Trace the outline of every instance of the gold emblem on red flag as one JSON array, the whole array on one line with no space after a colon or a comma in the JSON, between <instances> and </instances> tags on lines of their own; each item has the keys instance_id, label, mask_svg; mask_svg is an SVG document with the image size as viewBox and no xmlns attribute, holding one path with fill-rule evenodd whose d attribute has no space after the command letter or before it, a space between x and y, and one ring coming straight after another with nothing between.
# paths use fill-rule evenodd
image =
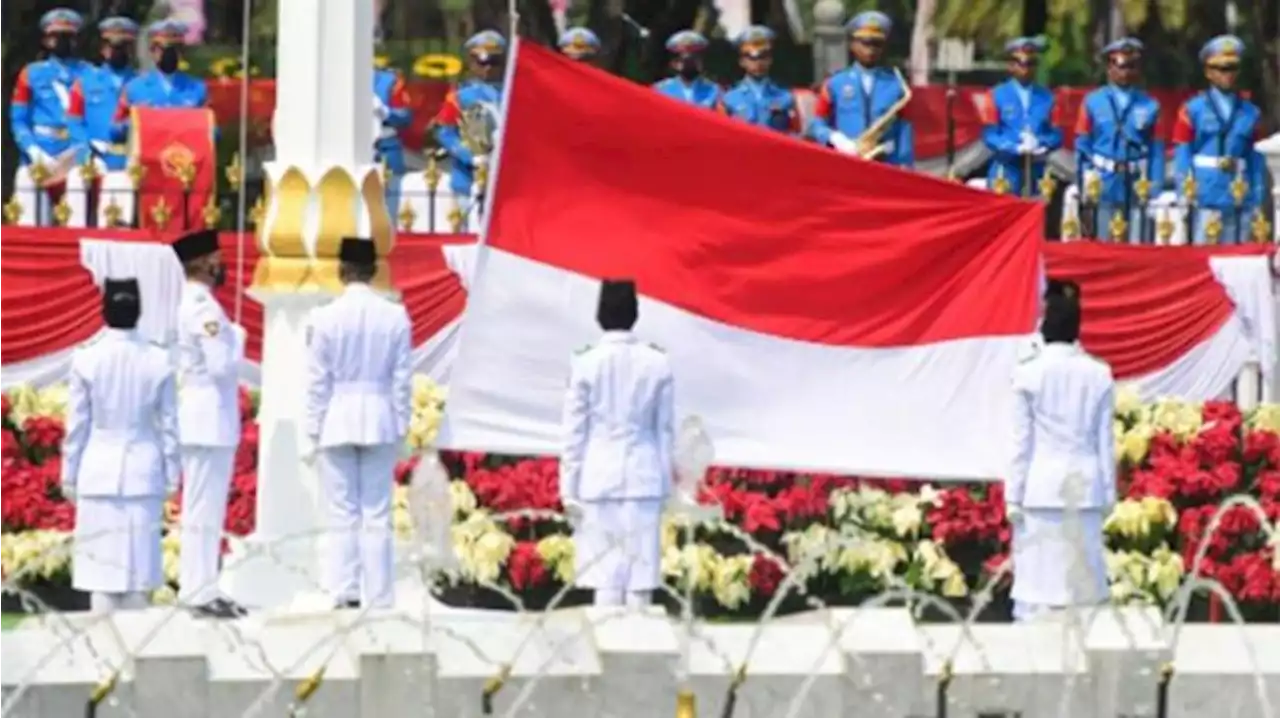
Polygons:
<instances>
[{"instance_id":1,"label":"gold emblem on red flag","mask_svg":"<svg viewBox=\"0 0 1280 718\"><path fill-rule=\"evenodd\" d=\"M162 169L165 175L172 178L180 178L190 175L195 163L195 155L187 146L176 142L166 147L160 154L160 161Z\"/></svg>"}]
</instances>

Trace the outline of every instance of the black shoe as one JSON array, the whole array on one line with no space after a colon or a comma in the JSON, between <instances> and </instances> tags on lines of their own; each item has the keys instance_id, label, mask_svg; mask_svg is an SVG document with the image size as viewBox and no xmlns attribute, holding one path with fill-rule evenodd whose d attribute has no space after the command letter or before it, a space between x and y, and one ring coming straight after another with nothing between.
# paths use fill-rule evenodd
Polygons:
<instances>
[{"instance_id":1,"label":"black shoe","mask_svg":"<svg viewBox=\"0 0 1280 718\"><path fill-rule=\"evenodd\" d=\"M335 606L335 610L348 609L354 609L358 610L360 607L360 601L356 599L349 599L351 600L339 601Z\"/></svg>"},{"instance_id":2,"label":"black shoe","mask_svg":"<svg viewBox=\"0 0 1280 718\"><path fill-rule=\"evenodd\" d=\"M194 609L197 618L207 618L230 619L238 618L247 615L247 610L235 603L222 598L218 598Z\"/></svg>"}]
</instances>

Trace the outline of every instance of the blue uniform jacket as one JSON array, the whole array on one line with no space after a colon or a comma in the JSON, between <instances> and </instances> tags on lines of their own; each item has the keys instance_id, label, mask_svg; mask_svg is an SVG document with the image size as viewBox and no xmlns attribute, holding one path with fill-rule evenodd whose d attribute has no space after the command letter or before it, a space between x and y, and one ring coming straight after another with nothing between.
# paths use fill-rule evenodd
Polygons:
<instances>
[{"instance_id":1,"label":"blue uniform jacket","mask_svg":"<svg viewBox=\"0 0 1280 718\"><path fill-rule=\"evenodd\" d=\"M125 170L128 160L125 146L113 140L113 125L124 86L137 74L131 66L118 70L107 65L102 65L91 68L83 74L72 92L71 109L69 113L69 128L73 143L81 149L77 162L83 165L91 156L97 156L105 163L109 171Z\"/></svg>"},{"instance_id":2,"label":"blue uniform jacket","mask_svg":"<svg viewBox=\"0 0 1280 718\"><path fill-rule=\"evenodd\" d=\"M405 171L404 151L403 144L399 136L400 131L410 126L412 119L412 113L406 102L403 78L395 70L379 69L374 71L373 88L375 95L389 112L383 120L378 139L374 145L378 161L385 160L392 171L398 174Z\"/></svg>"},{"instance_id":3,"label":"blue uniform jacket","mask_svg":"<svg viewBox=\"0 0 1280 718\"><path fill-rule=\"evenodd\" d=\"M1187 173L1193 173L1196 185L1195 205L1222 210L1234 208L1236 203L1231 195L1231 184L1241 172L1248 185L1242 208L1251 209L1262 204L1265 181L1265 170L1262 157L1254 148L1260 129L1261 113L1254 104L1236 94L1231 113L1223 113L1211 99L1208 92L1202 92L1186 102L1176 118L1173 133L1176 187L1181 197ZM1225 157L1231 166L1224 170L1219 163Z\"/></svg>"},{"instance_id":4,"label":"blue uniform jacket","mask_svg":"<svg viewBox=\"0 0 1280 718\"><path fill-rule=\"evenodd\" d=\"M478 106L485 107L496 120L501 100L501 88L495 84L473 80L460 85L448 94L440 111L435 120L435 136L438 143L448 152L452 159L450 186L455 195L469 196L474 182L474 157L471 149L466 146L459 128L462 115Z\"/></svg>"},{"instance_id":5,"label":"blue uniform jacket","mask_svg":"<svg viewBox=\"0 0 1280 718\"><path fill-rule=\"evenodd\" d=\"M798 128L796 101L791 92L781 87L768 78L759 79L744 77L740 82L724 94L722 103L726 114L743 120L751 124L765 127L784 132L795 132Z\"/></svg>"},{"instance_id":6,"label":"blue uniform jacket","mask_svg":"<svg viewBox=\"0 0 1280 718\"><path fill-rule=\"evenodd\" d=\"M55 157L73 146L67 115L70 108L71 89L79 78L92 67L81 60L67 60L48 59L28 64L18 75L9 110L10 126L15 143L23 153L24 163L29 160L25 150L34 146Z\"/></svg>"},{"instance_id":7,"label":"blue uniform jacket","mask_svg":"<svg viewBox=\"0 0 1280 718\"><path fill-rule=\"evenodd\" d=\"M168 76L155 69L142 72L125 84L113 129L114 139L122 142L127 136L129 129L129 108L136 106L156 108L187 108L204 107L207 103L207 88L204 81L178 71Z\"/></svg>"},{"instance_id":8,"label":"blue uniform jacket","mask_svg":"<svg viewBox=\"0 0 1280 718\"><path fill-rule=\"evenodd\" d=\"M654 84L653 87L662 94L687 103L710 109L721 109L722 91L718 85L704 77L699 77L688 83L676 77L669 77Z\"/></svg>"},{"instance_id":9,"label":"blue uniform jacket","mask_svg":"<svg viewBox=\"0 0 1280 718\"><path fill-rule=\"evenodd\" d=\"M822 144L829 144L832 133L838 131L854 141L903 97L904 91L895 71L885 67L865 68L855 64L831 76L821 85L815 107L815 116L808 128L809 135ZM914 133L910 122L900 113L881 136L881 141L889 145L881 160L893 166L914 167ZM869 74L871 78L869 93L865 88L864 79Z\"/></svg>"},{"instance_id":10,"label":"blue uniform jacket","mask_svg":"<svg viewBox=\"0 0 1280 718\"><path fill-rule=\"evenodd\" d=\"M1144 174L1151 183L1150 198L1154 198L1164 185L1165 175L1164 143L1157 138L1154 131L1160 112L1160 105L1146 93L1134 88L1129 91L1129 99L1126 104L1121 88L1108 86L1093 90L1084 99L1076 125L1076 150L1078 166L1095 170L1101 181L1100 203L1122 205L1126 202L1126 193L1134 207L1138 201L1133 186ZM1124 170L1128 161L1127 176Z\"/></svg>"},{"instance_id":11,"label":"blue uniform jacket","mask_svg":"<svg viewBox=\"0 0 1280 718\"><path fill-rule=\"evenodd\" d=\"M1016 152L1025 128L1029 128L1045 153L1031 159L1030 191L1033 196L1038 193L1037 185L1044 173L1048 154L1063 146L1063 132L1056 124L1054 94L1040 85L1030 85L1029 103L1025 110L1015 80L1009 79L990 90L988 105L985 109L984 127L982 135L984 143L993 154L987 177L993 187L997 178L1002 177L1008 182L1012 193L1021 194L1025 185L1023 174L1025 158Z\"/></svg>"}]
</instances>

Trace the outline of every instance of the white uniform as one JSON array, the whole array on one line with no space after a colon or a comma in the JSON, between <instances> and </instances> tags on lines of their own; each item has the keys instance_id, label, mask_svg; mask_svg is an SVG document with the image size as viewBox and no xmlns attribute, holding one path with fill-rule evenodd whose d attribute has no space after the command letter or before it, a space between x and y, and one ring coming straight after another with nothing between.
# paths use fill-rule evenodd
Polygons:
<instances>
[{"instance_id":1,"label":"white uniform","mask_svg":"<svg viewBox=\"0 0 1280 718\"><path fill-rule=\"evenodd\" d=\"M1102 526L1116 499L1116 476L1113 437L1114 384L1109 367L1074 344L1052 343L1040 347L1037 353L1017 366L1014 373L1016 404L1014 453L1006 490L1006 503L1022 508L1023 518L1014 526L1013 551L1015 618L1026 619L1047 609L1101 602L1108 596Z\"/></svg>"},{"instance_id":2,"label":"white uniform","mask_svg":"<svg viewBox=\"0 0 1280 718\"><path fill-rule=\"evenodd\" d=\"M394 603L391 499L395 467L411 418L411 323L403 307L376 294L368 285L351 283L334 302L313 310L308 331L309 358L306 433L319 448L318 466L322 491L323 513L328 524L325 570L327 589L336 602L360 599L365 607L389 607Z\"/></svg>"},{"instance_id":3,"label":"white uniform","mask_svg":"<svg viewBox=\"0 0 1280 718\"><path fill-rule=\"evenodd\" d=\"M178 322L178 408L179 433L182 450L183 488L181 515L180 600L187 605L204 605L220 597L217 586L221 543L230 483L240 436L238 376L244 350L244 332L228 318L206 284L188 280L180 302Z\"/></svg>"},{"instance_id":4,"label":"white uniform","mask_svg":"<svg viewBox=\"0 0 1280 718\"><path fill-rule=\"evenodd\" d=\"M100 594L114 594L116 599L129 598L134 605L145 602L145 593L160 587L163 579L161 536L164 496L177 488L179 473L174 377L167 352L128 330L108 329L100 340L77 351L70 368L67 431L63 445L62 481L64 490L77 498L72 584L76 589L95 593L95 608Z\"/></svg>"},{"instance_id":5,"label":"white uniform","mask_svg":"<svg viewBox=\"0 0 1280 718\"><path fill-rule=\"evenodd\" d=\"M583 503L583 519L575 531L576 585L597 590L597 604L618 605L625 595L643 594L660 586L660 531L662 510L672 488L674 452L674 379L666 353L640 341L630 331L608 331L600 342L574 355L564 409L565 447L561 456L560 487L562 499Z\"/></svg>"}]
</instances>

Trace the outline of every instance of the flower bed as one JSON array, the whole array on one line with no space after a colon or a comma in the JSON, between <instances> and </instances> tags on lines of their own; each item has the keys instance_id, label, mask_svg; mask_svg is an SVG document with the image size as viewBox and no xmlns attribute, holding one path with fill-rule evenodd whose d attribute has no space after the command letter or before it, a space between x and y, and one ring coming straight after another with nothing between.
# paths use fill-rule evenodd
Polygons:
<instances>
[{"instance_id":1,"label":"flower bed","mask_svg":"<svg viewBox=\"0 0 1280 718\"><path fill-rule=\"evenodd\" d=\"M722 506L724 520L696 522L671 517L663 528L664 602L675 608L671 594L691 591L698 614L727 618L755 618L773 601L782 613L816 605L854 605L892 590L926 617L973 611L980 618L1007 619L1009 529L1000 484L925 484L909 481L714 468L699 490L701 502ZM1280 621L1280 571L1272 527L1280 517L1280 406L1270 404L1244 417L1232 404L1165 402L1143 406L1122 392L1116 408L1116 439L1123 499L1106 522L1112 600L1117 603L1170 606L1201 551L1197 575L1221 583L1250 621ZM443 457L453 476L455 571L438 576L437 591L451 603L499 608L511 606L510 594L529 608L543 608L557 596L563 606L588 600L586 592L560 590L572 582L574 565L569 525L558 518L557 466L555 460L450 452ZM19 585L64 586L70 576L66 547L75 512L58 490L64 395L59 389L36 392L23 389L3 397L3 569ZM233 539L253 531L257 451L256 398L242 393L244 429L225 527ZM429 446L439 422L445 394L421 376L415 380L415 416L408 441L414 449ZM405 461L397 468L394 523L397 533L407 539L412 529L405 486L414 464ZM167 529L163 539L168 585L156 598L172 600L177 567L178 533ZM1193 618L1204 618L1218 609L1200 590L1191 604ZM167 510L170 523L177 518L176 501ZM1226 506L1215 527L1211 521Z\"/></svg>"}]
</instances>

